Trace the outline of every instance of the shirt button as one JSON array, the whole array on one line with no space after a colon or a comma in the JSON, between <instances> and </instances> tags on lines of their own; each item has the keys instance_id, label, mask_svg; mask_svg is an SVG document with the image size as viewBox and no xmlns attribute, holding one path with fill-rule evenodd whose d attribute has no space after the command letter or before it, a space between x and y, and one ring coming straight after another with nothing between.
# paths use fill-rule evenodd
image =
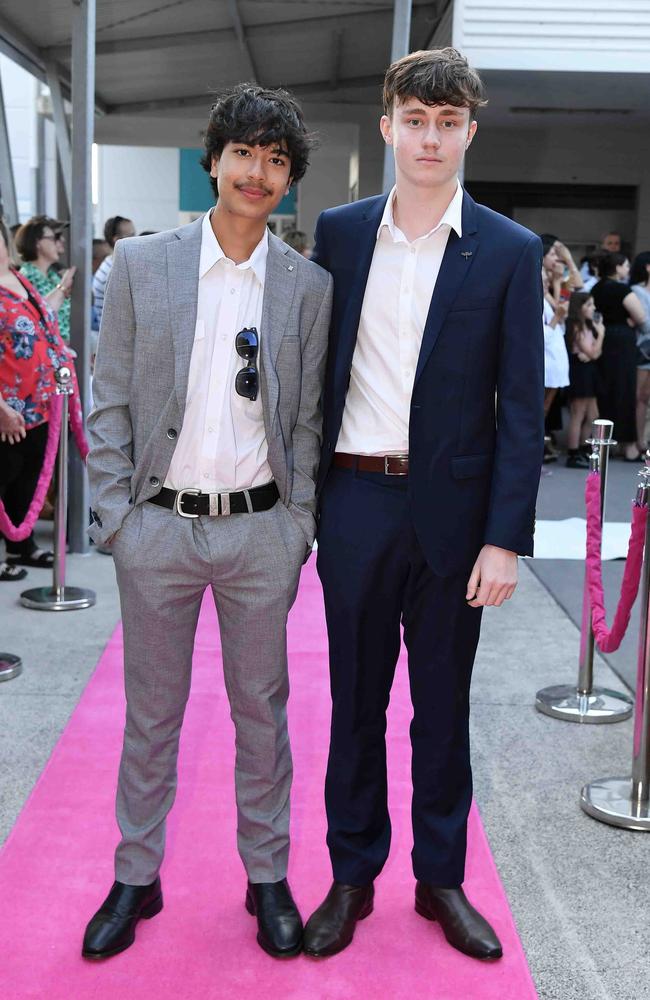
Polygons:
<instances>
[{"instance_id":1,"label":"shirt button","mask_svg":"<svg viewBox=\"0 0 650 1000\"><path fill-rule=\"evenodd\" d=\"M149 481L152 486L159 486L160 484L160 480L155 476L151 476Z\"/></svg>"},{"instance_id":2,"label":"shirt button","mask_svg":"<svg viewBox=\"0 0 650 1000\"><path fill-rule=\"evenodd\" d=\"M209 473L204 473L203 476L204 479L209 479L210 477Z\"/></svg>"},{"instance_id":3,"label":"shirt button","mask_svg":"<svg viewBox=\"0 0 650 1000\"><path fill-rule=\"evenodd\" d=\"M214 432L214 428L211 426L209 426L208 429L209 433L213 433Z\"/></svg>"},{"instance_id":4,"label":"shirt button","mask_svg":"<svg viewBox=\"0 0 650 1000\"><path fill-rule=\"evenodd\" d=\"M235 294L235 291L237 291L233 288L231 288L230 291L231 294Z\"/></svg>"},{"instance_id":5,"label":"shirt button","mask_svg":"<svg viewBox=\"0 0 650 1000\"><path fill-rule=\"evenodd\" d=\"M172 440L176 439L177 437L177 432L175 428L169 428L167 431L167 437Z\"/></svg>"}]
</instances>

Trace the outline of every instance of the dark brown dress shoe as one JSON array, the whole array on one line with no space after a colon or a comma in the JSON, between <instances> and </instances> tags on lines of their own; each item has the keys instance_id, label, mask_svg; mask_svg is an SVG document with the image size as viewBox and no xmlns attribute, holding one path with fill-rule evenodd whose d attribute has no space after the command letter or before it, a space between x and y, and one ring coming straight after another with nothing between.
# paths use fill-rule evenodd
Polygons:
<instances>
[{"instance_id":1,"label":"dark brown dress shoe","mask_svg":"<svg viewBox=\"0 0 650 1000\"><path fill-rule=\"evenodd\" d=\"M417 913L429 920L439 922L447 940L452 946L467 955L481 959L497 959L502 957L502 946L496 934L490 925L469 902L462 888L436 888L422 882L416 882L415 907Z\"/></svg>"},{"instance_id":2,"label":"dark brown dress shoe","mask_svg":"<svg viewBox=\"0 0 650 1000\"><path fill-rule=\"evenodd\" d=\"M158 914L164 905L159 877L152 884L144 886L133 886L116 881L102 906L93 917L86 928L82 950L82 957L95 960L108 958L125 950L134 942L136 925L140 919L149 919Z\"/></svg>"},{"instance_id":3,"label":"dark brown dress shoe","mask_svg":"<svg viewBox=\"0 0 650 1000\"><path fill-rule=\"evenodd\" d=\"M245 905L248 912L257 917L258 929L257 940L261 948L275 958L287 958L296 956L301 952L303 928L302 921L286 879L276 883L248 883Z\"/></svg>"},{"instance_id":4,"label":"dark brown dress shoe","mask_svg":"<svg viewBox=\"0 0 650 1000\"><path fill-rule=\"evenodd\" d=\"M374 887L373 883L360 887L344 885L335 881L321 906L310 917L305 927L303 939L303 951L313 957L325 957L333 955L341 951L351 943L357 922L368 916L373 911Z\"/></svg>"}]
</instances>

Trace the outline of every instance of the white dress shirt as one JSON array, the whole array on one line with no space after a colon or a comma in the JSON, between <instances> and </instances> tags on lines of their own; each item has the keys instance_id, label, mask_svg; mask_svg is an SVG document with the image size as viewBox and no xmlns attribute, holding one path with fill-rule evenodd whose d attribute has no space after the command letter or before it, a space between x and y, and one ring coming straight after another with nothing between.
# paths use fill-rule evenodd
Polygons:
<instances>
[{"instance_id":1,"label":"white dress shirt","mask_svg":"<svg viewBox=\"0 0 650 1000\"><path fill-rule=\"evenodd\" d=\"M389 195L379 228L363 302L337 451L367 455L408 454L409 416L412 390L426 319L451 228L461 237L463 188L459 185L437 227L410 243L396 225L393 217L394 187Z\"/></svg>"},{"instance_id":2,"label":"white dress shirt","mask_svg":"<svg viewBox=\"0 0 650 1000\"><path fill-rule=\"evenodd\" d=\"M249 363L235 351L235 335L244 328L256 327L259 340L268 248L268 229L247 261L237 265L225 255L213 233L208 212L203 221L198 288L197 317L190 365L186 404L183 422L164 486L176 490L191 488L207 492L238 491L267 483L274 478L267 461L267 445L260 392L255 402L236 394L235 374ZM259 350L256 365L259 371Z\"/></svg>"}]
</instances>

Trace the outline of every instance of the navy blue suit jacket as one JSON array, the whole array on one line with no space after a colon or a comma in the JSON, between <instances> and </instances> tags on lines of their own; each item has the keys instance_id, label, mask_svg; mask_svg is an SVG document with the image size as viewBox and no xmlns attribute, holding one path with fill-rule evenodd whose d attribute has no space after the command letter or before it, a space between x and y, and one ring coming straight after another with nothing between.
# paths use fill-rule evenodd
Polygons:
<instances>
[{"instance_id":1,"label":"navy blue suit jacket","mask_svg":"<svg viewBox=\"0 0 650 1000\"><path fill-rule=\"evenodd\" d=\"M541 267L542 255L540 238L514 222L474 202L465 191L462 212L462 239L451 230L429 309L412 392L409 428L409 496L415 529L430 567L442 576L469 570L484 543L532 556L536 498L543 455L543 398L544 374ZM317 221L313 259L334 276L334 297L324 398L323 448L317 488L325 483L340 431L364 293L386 197L382 195L324 211Z\"/></svg>"}]
</instances>

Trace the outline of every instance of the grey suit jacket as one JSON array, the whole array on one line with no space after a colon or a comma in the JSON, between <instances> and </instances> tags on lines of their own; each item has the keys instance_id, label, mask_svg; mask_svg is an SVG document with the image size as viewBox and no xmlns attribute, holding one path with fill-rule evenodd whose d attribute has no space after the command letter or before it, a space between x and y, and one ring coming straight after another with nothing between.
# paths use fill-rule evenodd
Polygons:
<instances>
[{"instance_id":1,"label":"grey suit jacket","mask_svg":"<svg viewBox=\"0 0 650 1000\"><path fill-rule=\"evenodd\" d=\"M133 507L158 493L165 479L183 419L196 319L202 219L179 229L118 242L105 299L93 383L94 406L88 421L90 452L87 460L93 521L88 533L101 544L115 533ZM260 335L260 385L269 461L281 498L302 529L310 546L315 534L315 483L321 443L321 401L332 294L332 279L323 269L302 257L270 233Z\"/></svg>"}]
</instances>

